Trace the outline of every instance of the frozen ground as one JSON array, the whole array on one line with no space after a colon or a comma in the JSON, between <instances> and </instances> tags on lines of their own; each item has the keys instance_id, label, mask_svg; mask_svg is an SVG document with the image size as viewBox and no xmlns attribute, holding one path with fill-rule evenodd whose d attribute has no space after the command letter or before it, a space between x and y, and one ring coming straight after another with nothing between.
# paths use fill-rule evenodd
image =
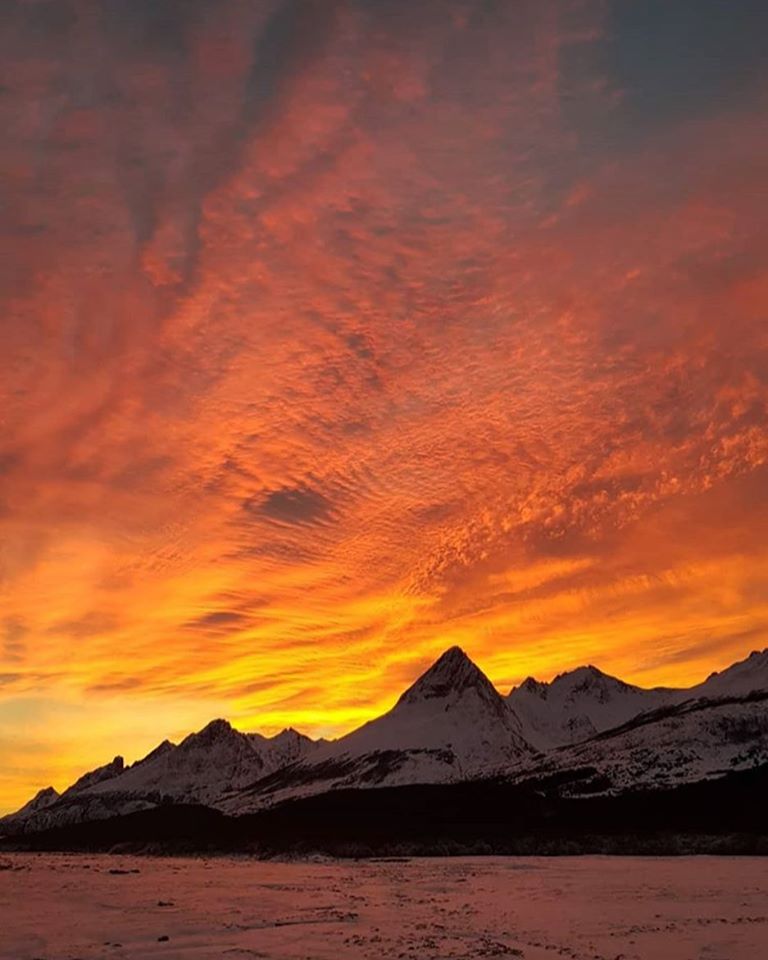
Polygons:
<instances>
[{"instance_id":1,"label":"frozen ground","mask_svg":"<svg viewBox=\"0 0 768 960\"><path fill-rule=\"evenodd\" d=\"M768 860L705 858L661 859L584 858L564 859L473 859L360 862L280 863L230 859L155 859L77 855L26 854L0 857L0 959L5 960L70 960L160 958L167 960L237 960L243 958L342 960L349 958L408 960L518 956L531 960L560 957L584 960L757 960L768 957Z\"/></svg>"}]
</instances>

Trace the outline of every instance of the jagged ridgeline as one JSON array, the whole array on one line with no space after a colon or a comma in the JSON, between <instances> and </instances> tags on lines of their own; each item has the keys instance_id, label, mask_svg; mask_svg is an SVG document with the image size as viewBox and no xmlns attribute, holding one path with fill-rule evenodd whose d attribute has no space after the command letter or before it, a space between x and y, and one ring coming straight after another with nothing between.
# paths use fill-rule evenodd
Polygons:
<instances>
[{"instance_id":1,"label":"jagged ridgeline","mask_svg":"<svg viewBox=\"0 0 768 960\"><path fill-rule=\"evenodd\" d=\"M289 728L271 738L235 730L226 720L215 720L177 745L165 740L145 758L127 767L121 757L84 775L60 795L48 786L17 812L0 821L2 834L19 836L158 810L200 808L215 816L239 817L278 810L287 802L329 795L358 797L354 802L371 806L370 789L494 784L493 790L528 790L526 804L544 796L563 802L587 798L616 798L643 790L659 791L710 782L768 764L768 651L757 652L690 689L643 689L607 675L593 666L581 667L545 683L529 678L504 697L460 648L447 650L398 700L390 711L335 741L313 740Z\"/></svg>"}]
</instances>

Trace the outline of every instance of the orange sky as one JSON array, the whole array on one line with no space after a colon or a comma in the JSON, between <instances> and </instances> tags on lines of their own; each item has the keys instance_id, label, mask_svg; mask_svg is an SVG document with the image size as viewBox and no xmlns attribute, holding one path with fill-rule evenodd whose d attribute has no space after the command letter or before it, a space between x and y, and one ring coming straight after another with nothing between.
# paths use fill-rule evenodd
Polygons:
<instances>
[{"instance_id":1,"label":"orange sky","mask_svg":"<svg viewBox=\"0 0 768 960\"><path fill-rule=\"evenodd\" d=\"M653 1L642 24L623 2L430 3L169 1L162 18L149 0L104 4L11 0L2 51L0 182L5 184L0 379L0 811L17 806L41 785L64 786L83 770L123 752L129 760L222 714L242 728L273 732L287 725L330 736L381 712L434 655L459 642L502 690L530 673L544 679L587 660L638 684L688 684L768 643L768 230L766 65L751 43L766 10L746 0L724 29L712 0L680 0L672 17Z\"/></svg>"}]
</instances>

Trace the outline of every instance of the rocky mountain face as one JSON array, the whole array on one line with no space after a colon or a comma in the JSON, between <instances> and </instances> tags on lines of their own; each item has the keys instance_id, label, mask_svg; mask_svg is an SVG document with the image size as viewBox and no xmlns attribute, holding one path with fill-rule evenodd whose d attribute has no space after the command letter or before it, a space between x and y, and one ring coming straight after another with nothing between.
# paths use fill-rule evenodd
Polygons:
<instances>
[{"instance_id":1,"label":"rocky mountain face","mask_svg":"<svg viewBox=\"0 0 768 960\"><path fill-rule=\"evenodd\" d=\"M562 674L547 684L529 678L504 698L462 650L453 646L401 695L391 710L336 741L314 741L290 728L271 738L235 730L226 720L215 720L177 745L164 741L142 760L126 767L121 757L88 773L60 795L52 787L41 791L15 814L0 821L0 832L32 831L124 814L168 803L201 803L231 814L249 813L291 799L335 789L446 783L491 777L519 781L554 780L573 796L617 793L638 787L675 786L768 764L768 651L757 652L690 689L641 689L587 666Z\"/></svg>"}]
</instances>

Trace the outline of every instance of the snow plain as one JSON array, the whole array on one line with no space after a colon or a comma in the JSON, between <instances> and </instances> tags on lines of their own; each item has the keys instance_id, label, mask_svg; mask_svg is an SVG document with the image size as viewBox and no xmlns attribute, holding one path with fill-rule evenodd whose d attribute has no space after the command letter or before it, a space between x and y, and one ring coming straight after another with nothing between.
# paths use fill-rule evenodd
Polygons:
<instances>
[{"instance_id":1,"label":"snow plain","mask_svg":"<svg viewBox=\"0 0 768 960\"><path fill-rule=\"evenodd\" d=\"M262 862L246 859L186 859L54 854L19 854L0 857L0 959L5 960L144 960L236 960L242 958L341 960L364 958L387 960L456 960L504 956L538 960L562 957L579 960L754 960L768 957L768 860L719 858L474 858L339 862Z\"/></svg>"}]
</instances>

